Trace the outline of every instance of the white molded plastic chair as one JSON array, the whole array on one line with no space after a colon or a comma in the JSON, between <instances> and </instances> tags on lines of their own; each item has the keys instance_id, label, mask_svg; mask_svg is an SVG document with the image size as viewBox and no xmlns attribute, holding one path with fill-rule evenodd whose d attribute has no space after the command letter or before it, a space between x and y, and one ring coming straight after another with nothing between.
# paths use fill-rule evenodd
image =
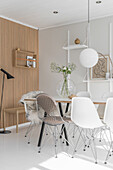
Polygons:
<instances>
[{"instance_id":1,"label":"white molded plastic chair","mask_svg":"<svg viewBox=\"0 0 113 170\"><path fill-rule=\"evenodd\" d=\"M109 148L108 153L105 160L105 164L106 164L109 157L110 156L111 156L112 151L113 153L113 141L112 137L113 131L113 98L108 98L106 104L104 115L104 120L103 118L104 124L105 122L110 133L110 150Z\"/></svg>"},{"instance_id":2,"label":"white molded plastic chair","mask_svg":"<svg viewBox=\"0 0 113 170\"><path fill-rule=\"evenodd\" d=\"M86 91L81 91L77 93L76 96L79 97L86 97L91 98L91 96L90 92ZM97 104L95 104L96 109L98 109L99 105Z\"/></svg>"},{"instance_id":3,"label":"white molded plastic chair","mask_svg":"<svg viewBox=\"0 0 113 170\"><path fill-rule=\"evenodd\" d=\"M73 98L72 99L72 103L71 118L74 123L79 127L81 128L81 130L80 134L82 134L82 132L85 138L85 141L88 140L87 136L86 134L88 134L90 138L89 137L89 141L91 144L91 140L94 146L95 153L94 155L95 159L95 163L97 163L97 155L95 145L95 137L97 128L102 128L104 125L101 121L100 119L97 111L94 104L93 103L90 98L84 97L75 97ZM84 128L86 132L87 130L87 132L88 133L84 133ZM76 148L78 146L76 145L74 150L74 152ZM89 134L89 130L90 128L90 132ZM74 156L74 153L73 154Z\"/></svg>"},{"instance_id":4,"label":"white molded plastic chair","mask_svg":"<svg viewBox=\"0 0 113 170\"><path fill-rule=\"evenodd\" d=\"M79 97L86 97L91 98L91 96L89 92L87 91L81 91L77 93L76 96Z\"/></svg>"},{"instance_id":5,"label":"white molded plastic chair","mask_svg":"<svg viewBox=\"0 0 113 170\"><path fill-rule=\"evenodd\" d=\"M103 99L107 100L108 98L112 98L113 96L113 92L108 92L103 95Z\"/></svg>"},{"instance_id":6,"label":"white molded plastic chair","mask_svg":"<svg viewBox=\"0 0 113 170\"><path fill-rule=\"evenodd\" d=\"M113 132L113 98L108 98L106 104L105 110L104 117L103 121L107 124L107 127L108 125Z\"/></svg>"},{"instance_id":7,"label":"white molded plastic chair","mask_svg":"<svg viewBox=\"0 0 113 170\"><path fill-rule=\"evenodd\" d=\"M86 97L90 98L91 96L89 92L87 91L81 91L77 93L76 96L79 97ZM76 126L74 126L73 133L72 137L74 138L75 136L76 128L79 128ZM71 116L71 106L69 110L66 114L66 115Z\"/></svg>"},{"instance_id":8,"label":"white molded plastic chair","mask_svg":"<svg viewBox=\"0 0 113 170\"><path fill-rule=\"evenodd\" d=\"M101 119L103 119L104 115L105 105L100 105L99 109L98 107L98 112ZM103 100L107 101L108 98L113 98L113 92L107 92L105 93L104 93L103 97L102 95Z\"/></svg>"}]
</instances>

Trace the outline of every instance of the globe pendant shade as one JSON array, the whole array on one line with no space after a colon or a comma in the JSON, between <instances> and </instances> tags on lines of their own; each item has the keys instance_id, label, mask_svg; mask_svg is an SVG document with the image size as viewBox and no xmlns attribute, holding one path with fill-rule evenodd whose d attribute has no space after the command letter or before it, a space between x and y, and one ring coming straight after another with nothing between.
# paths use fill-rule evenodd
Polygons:
<instances>
[{"instance_id":1,"label":"globe pendant shade","mask_svg":"<svg viewBox=\"0 0 113 170\"><path fill-rule=\"evenodd\" d=\"M82 66L86 68L90 68L96 65L98 61L98 54L94 49L88 48L84 50L80 53L80 62Z\"/></svg>"}]
</instances>

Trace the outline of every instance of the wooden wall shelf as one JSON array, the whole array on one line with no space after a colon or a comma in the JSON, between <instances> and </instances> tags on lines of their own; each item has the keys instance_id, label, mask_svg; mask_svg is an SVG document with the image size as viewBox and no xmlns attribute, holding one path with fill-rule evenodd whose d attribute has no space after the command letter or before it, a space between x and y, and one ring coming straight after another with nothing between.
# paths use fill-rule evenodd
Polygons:
<instances>
[{"instance_id":1,"label":"wooden wall shelf","mask_svg":"<svg viewBox=\"0 0 113 170\"><path fill-rule=\"evenodd\" d=\"M21 50L19 48L15 50L15 67L22 68L32 69L36 69L37 67L37 56L34 52ZM28 58L29 56L29 60Z\"/></svg>"},{"instance_id":2,"label":"wooden wall shelf","mask_svg":"<svg viewBox=\"0 0 113 170\"><path fill-rule=\"evenodd\" d=\"M64 46L63 49L66 50L72 50L81 49L88 48L88 46L84 44L77 44L79 45L75 44L74 45Z\"/></svg>"}]
</instances>

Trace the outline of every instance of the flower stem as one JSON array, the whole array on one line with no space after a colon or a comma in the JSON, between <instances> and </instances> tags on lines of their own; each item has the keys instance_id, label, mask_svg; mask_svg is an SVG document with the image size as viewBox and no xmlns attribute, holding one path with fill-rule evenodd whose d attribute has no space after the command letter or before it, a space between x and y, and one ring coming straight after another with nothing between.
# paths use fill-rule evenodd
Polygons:
<instances>
[{"instance_id":1,"label":"flower stem","mask_svg":"<svg viewBox=\"0 0 113 170\"><path fill-rule=\"evenodd\" d=\"M61 95L66 96L68 96L69 95L68 86L67 74L63 74L64 78L63 87L62 85Z\"/></svg>"}]
</instances>

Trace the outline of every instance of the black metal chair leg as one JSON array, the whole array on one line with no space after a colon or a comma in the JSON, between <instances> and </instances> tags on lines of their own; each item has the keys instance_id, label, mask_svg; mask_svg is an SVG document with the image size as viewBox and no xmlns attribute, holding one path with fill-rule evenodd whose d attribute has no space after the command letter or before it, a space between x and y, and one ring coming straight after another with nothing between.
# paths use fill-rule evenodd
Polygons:
<instances>
[{"instance_id":1,"label":"black metal chair leg","mask_svg":"<svg viewBox=\"0 0 113 170\"><path fill-rule=\"evenodd\" d=\"M61 133L63 128L65 130L63 130L66 141L66 145L68 146L69 145L68 140L67 133L64 123L62 126ZM63 117L63 115L62 106L60 102L57 104L59 104L59 108L61 116ZM65 114L68 110L69 104L69 103L67 103ZM62 138L62 135L64 134L61 134L60 138Z\"/></svg>"},{"instance_id":2,"label":"black metal chair leg","mask_svg":"<svg viewBox=\"0 0 113 170\"><path fill-rule=\"evenodd\" d=\"M40 150L42 139L45 126L45 123L43 121L41 128L39 139L38 143L39 151L38 151L40 154Z\"/></svg>"},{"instance_id":3,"label":"black metal chair leg","mask_svg":"<svg viewBox=\"0 0 113 170\"><path fill-rule=\"evenodd\" d=\"M45 123L43 121L42 124L39 138L38 143L39 151L38 151L40 154L41 143L42 139L45 126ZM44 114L44 117L48 116L47 115L46 111Z\"/></svg>"},{"instance_id":4,"label":"black metal chair leg","mask_svg":"<svg viewBox=\"0 0 113 170\"><path fill-rule=\"evenodd\" d=\"M68 138L66 128L64 126L64 132L65 138L68 142ZM69 108L69 103L67 103L65 113L67 113ZM70 143L66 142L67 146L69 146L69 144Z\"/></svg>"},{"instance_id":5,"label":"black metal chair leg","mask_svg":"<svg viewBox=\"0 0 113 170\"><path fill-rule=\"evenodd\" d=\"M66 141L66 145L69 146L67 133L66 128L64 125L64 134Z\"/></svg>"}]
</instances>

